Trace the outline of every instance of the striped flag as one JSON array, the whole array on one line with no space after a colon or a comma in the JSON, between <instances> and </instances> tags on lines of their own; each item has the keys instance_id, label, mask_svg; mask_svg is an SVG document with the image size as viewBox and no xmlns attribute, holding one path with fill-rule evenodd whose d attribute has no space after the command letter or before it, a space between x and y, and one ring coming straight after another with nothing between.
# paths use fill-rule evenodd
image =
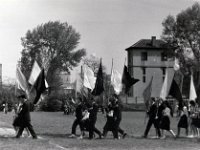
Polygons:
<instances>
[{"instance_id":1,"label":"striped flag","mask_svg":"<svg viewBox=\"0 0 200 150\"><path fill-rule=\"evenodd\" d=\"M151 97L152 87L153 75L149 83L145 89L143 93L144 103L146 107L146 111L147 110L149 109Z\"/></svg>"},{"instance_id":2,"label":"striped flag","mask_svg":"<svg viewBox=\"0 0 200 150\"><path fill-rule=\"evenodd\" d=\"M36 92L35 99L34 97L33 103L35 104L39 101L41 94L46 90L45 81L45 77L44 70L43 68L39 75L32 87L31 91L34 89Z\"/></svg>"},{"instance_id":3,"label":"striped flag","mask_svg":"<svg viewBox=\"0 0 200 150\"><path fill-rule=\"evenodd\" d=\"M34 61L34 62L31 72L28 82L32 85L34 84L39 75L41 71L41 69L37 62L38 61ZM49 87L47 82L45 78L45 86L48 88Z\"/></svg>"},{"instance_id":4,"label":"striped flag","mask_svg":"<svg viewBox=\"0 0 200 150\"><path fill-rule=\"evenodd\" d=\"M17 81L18 89L20 89L27 93L28 91L28 86L27 81L25 77L21 71L19 67L17 67L16 70L16 77Z\"/></svg>"}]
</instances>

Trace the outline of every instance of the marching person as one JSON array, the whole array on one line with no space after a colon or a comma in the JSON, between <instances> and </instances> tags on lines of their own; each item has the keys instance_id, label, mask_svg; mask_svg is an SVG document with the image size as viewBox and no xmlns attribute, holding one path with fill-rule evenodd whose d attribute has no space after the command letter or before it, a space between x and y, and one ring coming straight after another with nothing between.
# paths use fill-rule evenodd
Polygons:
<instances>
[{"instance_id":1,"label":"marching person","mask_svg":"<svg viewBox=\"0 0 200 150\"><path fill-rule=\"evenodd\" d=\"M24 103L19 102L19 104L14 107L16 107L15 110L15 114L13 118L14 118L13 123L14 130L16 131L16 135L17 135L19 127L22 125L19 115L20 112L22 108L22 104ZM26 131L28 136L30 135L28 128L25 128Z\"/></svg>"},{"instance_id":2,"label":"marching person","mask_svg":"<svg viewBox=\"0 0 200 150\"><path fill-rule=\"evenodd\" d=\"M161 139L165 139L166 135L165 137L165 132L167 131L171 133L175 139L176 137L173 131L173 130L170 129L170 117L174 116L173 115L173 113L169 104L167 101L164 101L163 104L164 109L163 112L163 116L160 123L160 129L162 129L162 135Z\"/></svg>"},{"instance_id":3,"label":"marching person","mask_svg":"<svg viewBox=\"0 0 200 150\"><path fill-rule=\"evenodd\" d=\"M119 99L117 95L115 93L113 96L114 100L112 106L113 104L113 110L114 110L113 114L114 120L114 130L113 134L114 132L114 137L115 139L119 139L118 132L122 135L122 138L126 138L124 137L128 134L124 132L125 131L120 128L120 124L122 119L122 116L121 107L119 103Z\"/></svg>"},{"instance_id":4,"label":"marching person","mask_svg":"<svg viewBox=\"0 0 200 150\"><path fill-rule=\"evenodd\" d=\"M177 135L175 136L179 137L181 128L184 128L186 132L185 131L187 137L188 135L188 111L186 106L184 106L182 111L181 109L180 112L180 119L178 123L178 126Z\"/></svg>"},{"instance_id":5,"label":"marching person","mask_svg":"<svg viewBox=\"0 0 200 150\"><path fill-rule=\"evenodd\" d=\"M22 96L18 96L19 101L22 103L21 109L19 113L18 114L19 119L21 123L20 124L18 132L16 136L16 138L20 138L20 137L22 134L24 129L27 128L28 128L29 131L33 138L33 139L37 139L37 136L31 124L30 109L30 104L27 100L25 95L20 95Z\"/></svg>"},{"instance_id":6,"label":"marching person","mask_svg":"<svg viewBox=\"0 0 200 150\"><path fill-rule=\"evenodd\" d=\"M94 102L92 103L92 107L93 108L89 109L89 114L90 112L89 117L89 126L88 124L89 130L89 139L92 139L94 135L94 132L98 134L100 139L102 138L102 134L101 133L95 126L97 118L98 108L97 104Z\"/></svg>"},{"instance_id":7,"label":"marching person","mask_svg":"<svg viewBox=\"0 0 200 150\"><path fill-rule=\"evenodd\" d=\"M106 109L106 116L107 120L106 123L103 128L103 137L105 138L107 136L107 132L110 131L112 131L113 133L114 129L113 126L114 128L114 122L115 124L113 115L114 111L111 103L111 99L110 98L108 105ZM114 137L114 132L113 135Z\"/></svg>"},{"instance_id":8,"label":"marching person","mask_svg":"<svg viewBox=\"0 0 200 150\"><path fill-rule=\"evenodd\" d=\"M160 117L158 113L159 101L159 100L156 101L154 97L151 98L152 104L150 107L149 111L147 113L149 117L148 123L147 123L145 131L143 137L146 138L147 138L149 131L152 125L154 125L154 126L156 130L156 136L157 134L159 138L161 135L159 128Z\"/></svg>"},{"instance_id":9,"label":"marching person","mask_svg":"<svg viewBox=\"0 0 200 150\"><path fill-rule=\"evenodd\" d=\"M76 118L73 123L72 125L72 129L71 134L69 137L76 137L76 127L79 125L81 132L83 131L82 120L83 116L82 111L83 113L83 102L81 98L79 96L79 102L77 108L76 106L75 114Z\"/></svg>"}]
</instances>

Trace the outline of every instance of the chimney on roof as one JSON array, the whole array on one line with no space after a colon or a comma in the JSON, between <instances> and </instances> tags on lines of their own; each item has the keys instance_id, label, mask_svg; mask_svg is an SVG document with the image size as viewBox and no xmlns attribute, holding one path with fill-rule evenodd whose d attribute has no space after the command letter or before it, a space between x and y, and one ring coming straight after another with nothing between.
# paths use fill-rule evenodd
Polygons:
<instances>
[{"instance_id":1,"label":"chimney on roof","mask_svg":"<svg viewBox=\"0 0 200 150\"><path fill-rule=\"evenodd\" d=\"M156 36L152 36L151 41L151 45L154 46L155 46L156 40Z\"/></svg>"}]
</instances>

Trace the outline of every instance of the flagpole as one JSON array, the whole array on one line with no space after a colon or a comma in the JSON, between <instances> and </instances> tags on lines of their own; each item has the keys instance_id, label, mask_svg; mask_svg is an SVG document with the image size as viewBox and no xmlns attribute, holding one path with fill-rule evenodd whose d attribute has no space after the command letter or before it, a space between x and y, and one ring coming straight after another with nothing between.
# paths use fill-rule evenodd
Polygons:
<instances>
[{"instance_id":1,"label":"flagpole","mask_svg":"<svg viewBox=\"0 0 200 150\"><path fill-rule=\"evenodd\" d=\"M128 102L128 96L126 92L125 96L126 94L126 105ZM124 67L126 64L126 56L125 58ZM127 66L128 68L128 65Z\"/></svg>"},{"instance_id":2,"label":"flagpole","mask_svg":"<svg viewBox=\"0 0 200 150\"><path fill-rule=\"evenodd\" d=\"M113 58L112 58L111 71L111 76L109 77L112 77L113 67ZM110 94L111 82L110 82L109 86L109 90L108 95L110 98Z\"/></svg>"}]
</instances>

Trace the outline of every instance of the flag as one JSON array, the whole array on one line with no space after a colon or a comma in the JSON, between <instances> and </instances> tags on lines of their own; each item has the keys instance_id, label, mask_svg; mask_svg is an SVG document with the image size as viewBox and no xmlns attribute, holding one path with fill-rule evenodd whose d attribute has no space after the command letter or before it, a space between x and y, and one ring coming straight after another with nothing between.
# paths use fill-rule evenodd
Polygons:
<instances>
[{"instance_id":1,"label":"flag","mask_svg":"<svg viewBox=\"0 0 200 150\"><path fill-rule=\"evenodd\" d=\"M129 73L126 65L124 65L124 69L122 79L122 83L125 87L125 93L129 93L128 92L132 85L134 85L137 81L138 83L139 79L135 79L131 77Z\"/></svg>"},{"instance_id":2,"label":"flag","mask_svg":"<svg viewBox=\"0 0 200 150\"><path fill-rule=\"evenodd\" d=\"M143 97L145 106L146 106L146 110L148 110L150 105L151 94L152 90L152 87L153 75L149 83L145 89L143 93Z\"/></svg>"},{"instance_id":3,"label":"flag","mask_svg":"<svg viewBox=\"0 0 200 150\"><path fill-rule=\"evenodd\" d=\"M83 78L83 86L85 86L85 87L90 89L93 90L95 86L96 79L94 75L94 73L91 68L87 67L89 66L84 66L84 68L83 75L84 73Z\"/></svg>"},{"instance_id":4,"label":"flag","mask_svg":"<svg viewBox=\"0 0 200 150\"><path fill-rule=\"evenodd\" d=\"M28 82L32 85L34 84L39 75L41 71L41 69L38 64L37 61L34 61L34 62L31 72ZM45 78L45 85L48 89L48 84Z\"/></svg>"},{"instance_id":5,"label":"flag","mask_svg":"<svg viewBox=\"0 0 200 150\"><path fill-rule=\"evenodd\" d=\"M179 110L181 110L183 106L183 101L181 92L179 87L174 78L173 79L173 80L170 87L169 94L170 95L174 97L174 98L178 100L179 104Z\"/></svg>"},{"instance_id":6,"label":"flag","mask_svg":"<svg viewBox=\"0 0 200 150\"><path fill-rule=\"evenodd\" d=\"M98 96L99 95L104 91L103 78L103 74L101 60L100 63L99 69L97 75L95 86L92 92L92 95Z\"/></svg>"},{"instance_id":7,"label":"flag","mask_svg":"<svg viewBox=\"0 0 200 150\"><path fill-rule=\"evenodd\" d=\"M160 94L160 99L161 97L164 101L165 100L168 94L168 72L166 72L165 80L164 80Z\"/></svg>"},{"instance_id":8,"label":"flag","mask_svg":"<svg viewBox=\"0 0 200 150\"><path fill-rule=\"evenodd\" d=\"M174 66L174 70L177 71L180 69L179 61L175 56Z\"/></svg>"},{"instance_id":9,"label":"flag","mask_svg":"<svg viewBox=\"0 0 200 150\"><path fill-rule=\"evenodd\" d=\"M17 67L16 70L16 76L18 87L18 89L20 89L24 91L28 90L28 85L25 77L21 71L19 67Z\"/></svg>"},{"instance_id":10,"label":"flag","mask_svg":"<svg viewBox=\"0 0 200 150\"><path fill-rule=\"evenodd\" d=\"M195 101L197 97L197 96L194 84L193 79L193 75L191 75L190 87L190 91L189 100L194 100Z\"/></svg>"},{"instance_id":11,"label":"flag","mask_svg":"<svg viewBox=\"0 0 200 150\"><path fill-rule=\"evenodd\" d=\"M111 84L112 84L114 89L117 95L118 94L121 92L122 88L122 81L121 83L122 78L121 74L116 70L114 69L112 70L111 79Z\"/></svg>"},{"instance_id":12,"label":"flag","mask_svg":"<svg viewBox=\"0 0 200 150\"><path fill-rule=\"evenodd\" d=\"M33 101L33 102L35 105L38 101L41 95L46 89L45 82L45 78L44 69L42 69L38 77L32 87L32 89L34 89L36 93L36 95Z\"/></svg>"}]
</instances>

